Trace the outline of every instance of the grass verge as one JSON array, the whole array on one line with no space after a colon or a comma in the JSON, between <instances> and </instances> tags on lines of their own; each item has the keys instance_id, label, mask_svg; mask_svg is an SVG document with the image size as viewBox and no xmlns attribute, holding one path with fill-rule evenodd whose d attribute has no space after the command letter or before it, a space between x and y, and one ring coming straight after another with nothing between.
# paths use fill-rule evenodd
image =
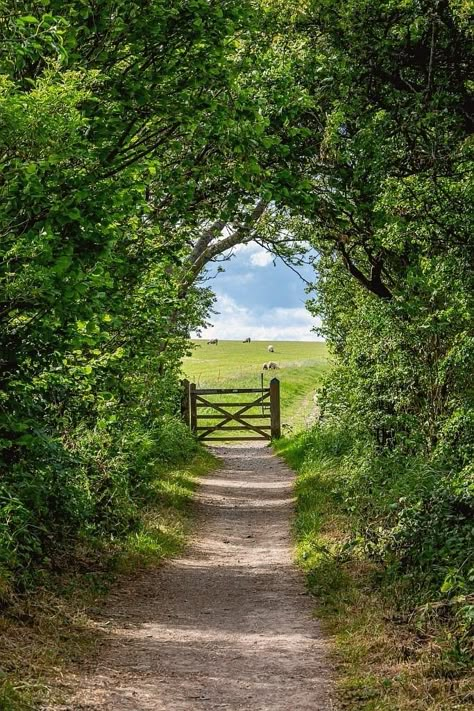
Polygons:
<instances>
[{"instance_id":1,"label":"grass verge","mask_svg":"<svg viewBox=\"0 0 474 711\"><path fill-rule=\"evenodd\" d=\"M469 670L460 663L448 624L444 625L439 618L424 614L422 609L415 609L409 614L401 614L399 602L404 594L402 581L388 580L382 567L365 559L352 544L351 527L336 486L340 456L335 441L333 451L308 456L304 433L295 437L281 440L275 444L276 449L297 472L296 492L297 506L295 525L297 562L306 573L308 587L315 597L316 613L327 633L334 641L334 658L337 671L337 693L341 709L353 711L465 711L474 709L473 677Z\"/></svg>"},{"instance_id":2,"label":"grass verge","mask_svg":"<svg viewBox=\"0 0 474 711\"><path fill-rule=\"evenodd\" d=\"M28 711L38 708L40 703L60 699L68 685L62 681L69 666L92 656L105 634L94 618L94 610L120 576L126 576L146 567L159 564L162 560L177 555L185 544L191 521L190 504L198 479L216 467L217 461L208 451L201 451L190 464L171 467L156 466L153 479L148 483L140 522L134 533L121 540L103 542L93 550L85 546L63 561L61 570L45 574L43 584L28 594L15 596L0 613L0 711Z\"/></svg>"}]
</instances>

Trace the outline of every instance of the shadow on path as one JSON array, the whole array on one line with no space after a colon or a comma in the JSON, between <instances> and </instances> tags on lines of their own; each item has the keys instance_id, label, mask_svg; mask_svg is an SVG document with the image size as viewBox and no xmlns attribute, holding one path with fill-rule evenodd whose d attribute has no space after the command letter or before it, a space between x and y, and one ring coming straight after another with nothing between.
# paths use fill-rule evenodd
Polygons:
<instances>
[{"instance_id":1,"label":"shadow on path","mask_svg":"<svg viewBox=\"0 0 474 711\"><path fill-rule=\"evenodd\" d=\"M214 447L214 451L222 459L222 468L203 481L198 495L196 532L186 555L154 571L144 573L111 596L104 613L111 622L110 637L95 668L89 674L77 679L78 690L70 705L61 708L76 711L211 711L215 709L261 711L321 711L333 708L330 698L330 676L325 642L311 612L311 600L306 596L302 578L292 564L290 522L293 514L292 473L267 447L258 444L250 446Z\"/></svg>"}]
</instances>

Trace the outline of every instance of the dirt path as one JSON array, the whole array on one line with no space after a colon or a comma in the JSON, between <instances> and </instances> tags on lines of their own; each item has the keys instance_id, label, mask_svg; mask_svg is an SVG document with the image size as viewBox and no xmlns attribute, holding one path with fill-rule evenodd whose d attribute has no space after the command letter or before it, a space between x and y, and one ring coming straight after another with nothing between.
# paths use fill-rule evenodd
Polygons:
<instances>
[{"instance_id":1,"label":"dirt path","mask_svg":"<svg viewBox=\"0 0 474 711\"><path fill-rule=\"evenodd\" d=\"M185 556L137 579L111 599L105 613L112 621L111 637L94 672L79 681L80 690L66 709L77 711L211 711L215 709L261 711L325 711L333 708L330 699L330 677L324 642L317 623L311 616L311 599L305 594L302 578L292 565L290 526L293 502L291 489L293 474L268 448L258 445L214 448L224 467L203 481L198 498L198 524L193 542Z\"/></svg>"}]
</instances>

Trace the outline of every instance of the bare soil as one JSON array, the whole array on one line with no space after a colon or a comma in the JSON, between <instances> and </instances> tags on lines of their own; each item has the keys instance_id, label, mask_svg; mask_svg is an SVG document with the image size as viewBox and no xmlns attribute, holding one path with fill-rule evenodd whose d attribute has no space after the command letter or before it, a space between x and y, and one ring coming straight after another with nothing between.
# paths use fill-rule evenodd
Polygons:
<instances>
[{"instance_id":1,"label":"bare soil","mask_svg":"<svg viewBox=\"0 0 474 711\"><path fill-rule=\"evenodd\" d=\"M213 448L222 461L222 468L202 481L196 503L197 523L193 539L185 555L154 571L147 571L115 591L103 612L110 621L110 634L93 668L77 673L75 697L62 710L77 711L212 711L218 709L264 711L324 711L332 709L330 665L327 656L328 646L312 613L311 599L305 592L303 577L293 566L290 524L293 513L293 472L263 444L247 446L224 446Z\"/></svg>"}]
</instances>

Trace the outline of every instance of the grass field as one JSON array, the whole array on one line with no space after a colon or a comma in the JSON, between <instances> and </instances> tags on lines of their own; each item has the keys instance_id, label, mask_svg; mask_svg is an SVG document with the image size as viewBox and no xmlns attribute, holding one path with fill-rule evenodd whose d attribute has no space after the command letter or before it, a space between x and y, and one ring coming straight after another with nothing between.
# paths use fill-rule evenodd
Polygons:
<instances>
[{"instance_id":1,"label":"grass field","mask_svg":"<svg viewBox=\"0 0 474 711\"><path fill-rule=\"evenodd\" d=\"M313 396L329 367L328 355L326 344L319 342L273 341L274 353L267 353L268 342L256 341L249 343L243 343L239 341L219 341L218 345L207 345L207 341L195 341L193 355L184 361L183 370L187 378L199 387L260 387L262 373L265 388L272 377L278 377L281 384L281 419L284 431L296 431L302 428L311 417L314 411ZM277 371L262 371L263 362L273 360L279 366Z\"/></svg>"}]
</instances>

